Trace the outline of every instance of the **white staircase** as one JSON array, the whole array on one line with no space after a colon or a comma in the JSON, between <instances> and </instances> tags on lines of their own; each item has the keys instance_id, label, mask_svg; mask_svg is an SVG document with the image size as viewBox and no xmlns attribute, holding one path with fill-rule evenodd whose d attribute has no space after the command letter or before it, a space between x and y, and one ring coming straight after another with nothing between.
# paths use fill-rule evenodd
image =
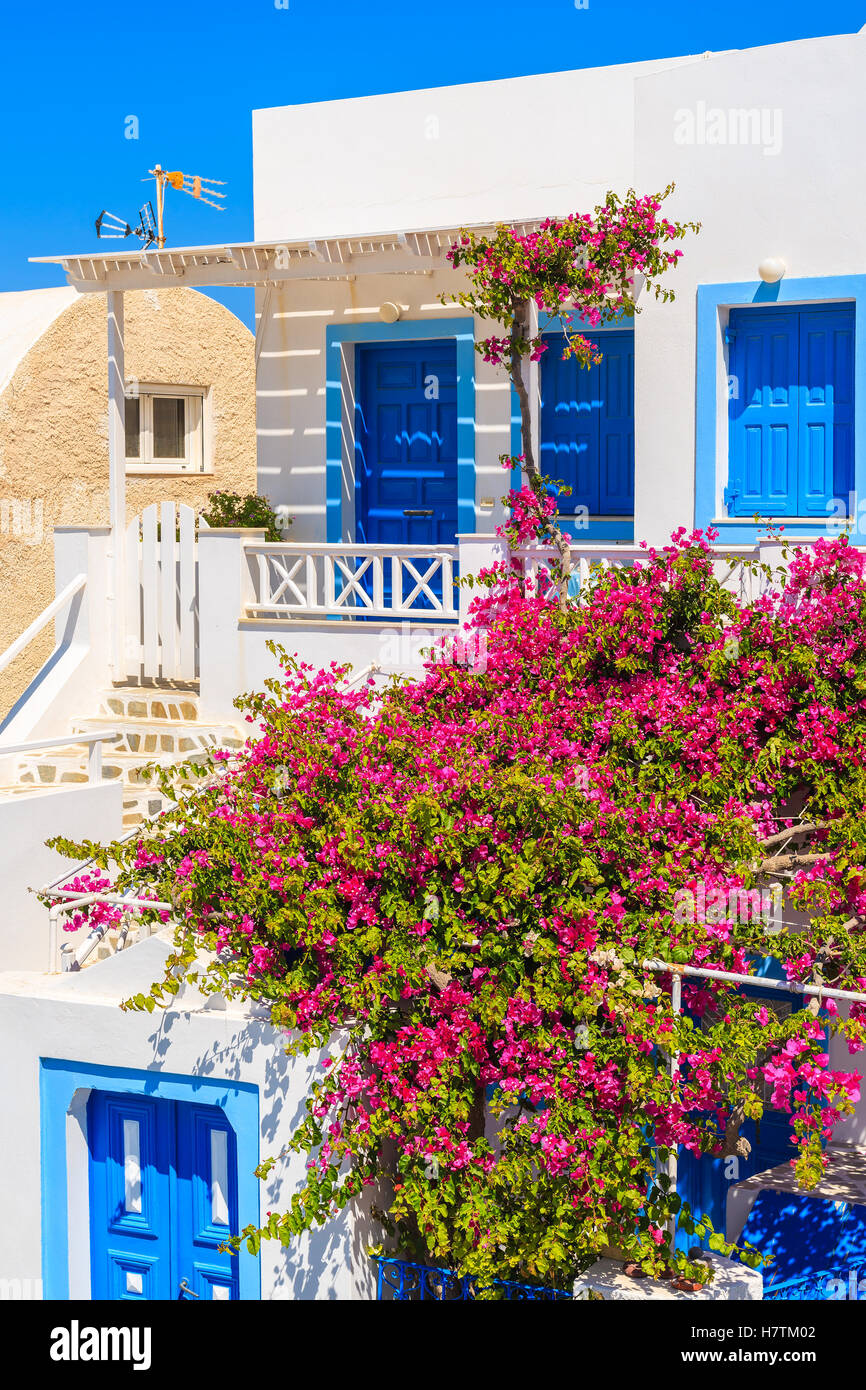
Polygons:
<instances>
[{"instance_id":1,"label":"white staircase","mask_svg":"<svg viewBox=\"0 0 866 1390\"><path fill-rule=\"evenodd\" d=\"M183 687L128 686L114 688L99 697L95 714L70 720L69 735L115 730L121 736L117 741L103 744L103 779L120 779L124 785L123 824L128 829L161 810L166 802L155 783L141 776L139 769L146 764L157 763L164 766L194 758L197 753L216 748L236 750L243 746L245 736L238 726L201 720L199 713L199 695L194 689ZM3 794L20 794L88 781L87 748L73 744L17 755L12 781L0 789Z\"/></svg>"}]
</instances>

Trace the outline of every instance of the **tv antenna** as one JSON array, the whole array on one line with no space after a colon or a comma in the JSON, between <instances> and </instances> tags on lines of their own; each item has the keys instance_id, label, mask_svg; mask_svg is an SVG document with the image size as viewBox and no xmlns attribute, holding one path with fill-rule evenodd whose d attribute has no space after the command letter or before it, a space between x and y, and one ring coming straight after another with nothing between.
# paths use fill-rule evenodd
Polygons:
<instances>
[{"instance_id":1,"label":"tv antenna","mask_svg":"<svg viewBox=\"0 0 866 1390\"><path fill-rule=\"evenodd\" d=\"M156 182L156 213L151 202L146 202L139 211L138 225L134 228L122 218L103 209L95 221L97 236L102 239L123 238L133 235L139 238L145 251L155 242L159 251L165 247L164 216L165 191L167 185L221 211L225 210L224 204L218 200L225 199L226 194L219 191L219 187L224 186L224 181L164 169L158 164L148 173Z\"/></svg>"},{"instance_id":2,"label":"tv antenna","mask_svg":"<svg viewBox=\"0 0 866 1390\"><path fill-rule=\"evenodd\" d=\"M156 239L157 234L152 204L147 201L139 211L139 221L134 229L120 217L103 209L96 220L95 225L99 239L123 239L133 234L140 239L143 249L147 249Z\"/></svg>"}]
</instances>

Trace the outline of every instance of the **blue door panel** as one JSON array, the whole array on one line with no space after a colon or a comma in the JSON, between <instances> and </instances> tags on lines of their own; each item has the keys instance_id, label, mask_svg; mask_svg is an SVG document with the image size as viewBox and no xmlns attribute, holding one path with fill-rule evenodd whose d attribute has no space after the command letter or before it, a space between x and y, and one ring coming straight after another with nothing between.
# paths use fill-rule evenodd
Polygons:
<instances>
[{"instance_id":1,"label":"blue door panel","mask_svg":"<svg viewBox=\"0 0 866 1390\"><path fill-rule=\"evenodd\" d=\"M220 1252L219 1245L238 1230L237 1163L236 1136L218 1107L94 1090L89 1101L91 1292L94 1299L147 1301L184 1298L181 1283L199 1298L238 1299L238 1256Z\"/></svg>"},{"instance_id":2,"label":"blue door panel","mask_svg":"<svg viewBox=\"0 0 866 1390\"><path fill-rule=\"evenodd\" d=\"M177 1143L179 1266L191 1289L202 1298L223 1297L238 1298L237 1279L237 1256L219 1252L219 1245L237 1231L237 1168L235 1138L221 1111L215 1107L188 1104L177 1106Z\"/></svg>"},{"instance_id":3,"label":"blue door panel","mask_svg":"<svg viewBox=\"0 0 866 1390\"><path fill-rule=\"evenodd\" d=\"M547 349L541 360L541 431L540 452L542 473L572 488L571 496L561 498L560 514L573 515L579 507L586 507L590 515L632 515L634 507L634 353L633 332L610 331L600 335L601 363L581 369L573 358L561 358L567 340L562 333L544 334Z\"/></svg>"},{"instance_id":4,"label":"blue door panel","mask_svg":"<svg viewBox=\"0 0 866 1390\"><path fill-rule=\"evenodd\" d=\"M752 515L757 512L778 515L794 514L797 506L795 489L798 410L798 320L790 311L753 311L747 315L732 309L728 333L732 336L731 373L738 387L730 403L730 508L735 515Z\"/></svg>"},{"instance_id":5,"label":"blue door panel","mask_svg":"<svg viewBox=\"0 0 866 1390\"><path fill-rule=\"evenodd\" d=\"M456 543L458 484L456 343L448 340L401 341L387 346L359 344L356 349L356 534L359 541L372 544L429 546ZM391 600L392 566L387 560L384 567L384 599ZM428 585L436 600L442 600L442 579L439 571ZM362 577L363 590L372 596L372 570ZM407 597L416 583L406 570L403 597ZM416 598L415 607L434 607L423 592ZM430 561L408 559L424 574Z\"/></svg>"},{"instance_id":6,"label":"blue door panel","mask_svg":"<svg viewBox=\"0 0 866 1390\"><path fill-rule=\"evenodd\" d=\"M678 1164L677 1189L679 1194L690 1206L695 1219L705 1214L711 1220L715 1231L725 1234L727 1197L732 1184L785 1163L797 1155L790 1137L789 1115L765 1110L760 1126L750 1119L744 1123L740 1132L752 1146L748 1157L740 1158L736 1178L728 1177L725 1172L727 1160L706 1155L698 1158L685 1151L681 1151ZM675 1248L687 1250L700 1242L706 1247L708 1238L701 1242L679 1230Z\"/></svg>"},{"instance_id":7,"label":"blue door panel","mask_svg":"<svg viewBox=\"0 0 866 1390\"><path fill-rule=\"evenodd\" d=\"M387 346L358 344L356 352L356 533L359 541L375 544L385 543L454 544L457 528L457 401L456 344L446 341L402 342ZM405 516L406 512L433 512L430 516Z\"/></svg>"},{"instance_id":8,"label":"blue door panel","mask_svg":"<svg viewBox=\"0 0 866 1390\"><path fill-rule=\"evenodd\" d=\"M853 491L854 307L843 305L782 309L732 309L729 318L730 372L737 386L729 404L729 486L726 494L729 515L827 516L830 500Z\"/></svg>"},{"instance_id":9,"label":"blue door panel","mask_svg":"<svg viewBox=\"0 0 866 1390\"><path fill-rule=\"evenodd\" d=\"M375 455L376 460L380 465L388 463L402 463L403 457L402 410L395 404L378 404L376 408ZM389 473L384 480L390 479L393 475Z\"/></svg>"},{"instance_id":10,"label":"blue door panel","mask_svg":"<svg viewBox=\"0 0 866 1390\"><path fill-rule=\"evenodd\" d=\"M96 1091L91 1096L88 1109L90 1154L91 1254L92 1298L97 1299L164 1299L172 1297L172 1253L170 1236L173 1174L171 1114L167 1102Z\"/></svg>"},{"instance_id":11,"label":"blue door panel","mask_svg":"<svg viewBox=\"0 0 866 1390\"><path fill-rule=\"evenodd\" d=\"M561 497L560 510L563 515L573 514L578 506L586 506L591 514L599 513L599 412L601 404L598 366L580 370L573 359L561 359L566 337L561 334L546 334L547 350L541 360L541 430L540 453L542 472L555 481L561 481L572 489L571 495Z\"/></svg>"},{"instance_id":12,"label":"blue door panel","mask_svg":"<svg viewBox=\"0 0 866 1390\"><path fill-rule=\"evenodd\" d=\"M158 1258L131 1254L118 1249L109 1249L107 1253L108 1259L108 1286L98 1293L96 1281L92 1281L92 1297L114 1301L150 1301L170 1298L171 1294L165 1282L165 1267Z\"/></svg>"}]
</instances>

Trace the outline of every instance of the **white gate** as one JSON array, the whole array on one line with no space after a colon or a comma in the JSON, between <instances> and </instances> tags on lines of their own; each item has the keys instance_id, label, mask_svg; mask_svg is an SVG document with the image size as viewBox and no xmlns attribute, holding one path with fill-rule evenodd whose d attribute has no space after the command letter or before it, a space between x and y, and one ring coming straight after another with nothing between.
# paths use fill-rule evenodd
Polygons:
<instances>
[{"instance_id":1,"label":"white gate","mask_svg":"<svg viewBox=\"0 0 866 1390\"><path fill-rule=\"evenodd\" d=\"M129 524L126 535L126 644L128 677L192 680L198 677L198 581L194 508L169 501L149 506Z\"/></svg>"}]
</instances>

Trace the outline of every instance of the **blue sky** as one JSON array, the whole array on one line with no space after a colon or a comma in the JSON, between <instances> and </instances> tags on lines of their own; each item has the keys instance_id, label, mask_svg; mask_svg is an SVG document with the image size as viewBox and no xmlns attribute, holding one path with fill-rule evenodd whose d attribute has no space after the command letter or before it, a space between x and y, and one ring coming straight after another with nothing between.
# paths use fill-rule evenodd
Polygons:
<instances>
[{"instance_id":1,"label":"blue sky","mask_svg":"<svg viewBox=\"0 0 866 1390\"><path fill-rule=\"evenodd\" d=\"M791 1L772 5L743 0L698 4L691 0L589 0L585 9L570 0L466 0L462 3L379 0L218 0L200 5L183 0L152 7L121 0L33 0L6 6L3 22L3 81L0 85L3 185L0 203L0 291L62 283L60 268L27 265L28 255L98 250L93 222L103 206L132 221L147 189L141 180L153 163L227 180L227 210L220 214L179 194L168 194L167 225L169 244L179 245L253 238L251 112L255 108L748 46L858 30L866 21L866 0ZM252 312L249 292L236 290L220 296L249 322ZM124 138L128 116L138 117L138 140Z\"/></svg>"}]
</instances>

